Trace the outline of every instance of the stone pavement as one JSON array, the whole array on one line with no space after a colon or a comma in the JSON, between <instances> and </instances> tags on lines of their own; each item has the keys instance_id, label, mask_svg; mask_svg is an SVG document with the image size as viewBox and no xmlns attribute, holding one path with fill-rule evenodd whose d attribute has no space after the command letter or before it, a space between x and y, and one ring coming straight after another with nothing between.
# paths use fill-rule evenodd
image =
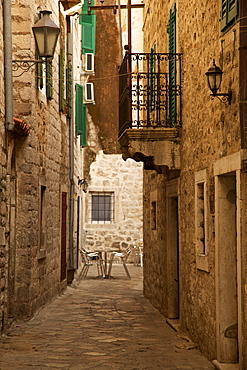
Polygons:
<instances>
[{"instance_id":1,"label":"stone pavement","mask_svg":"<svg viewBox=\"0 0 247 370\"><path fill-rule=\"evenodd\" d=\"M24 370L36 369L41 370L53 369L70 370L154 370L158 369L181 370L190 369L199 370L214 369L213 365L196 349L192 348L191 343L182 338L167 324L165 318L142 296L142 268L130 265L129 269L132 279L128 280L122 265L113 265L112 274L114 278L109 280L95 279L96 270L94 265L89 272L88 277L68 288L66 292L44 308L29 321L15 323L8 334L4 336L0 342L0 370L7 370L19 369Z\"/></svg>"}]
</instances>

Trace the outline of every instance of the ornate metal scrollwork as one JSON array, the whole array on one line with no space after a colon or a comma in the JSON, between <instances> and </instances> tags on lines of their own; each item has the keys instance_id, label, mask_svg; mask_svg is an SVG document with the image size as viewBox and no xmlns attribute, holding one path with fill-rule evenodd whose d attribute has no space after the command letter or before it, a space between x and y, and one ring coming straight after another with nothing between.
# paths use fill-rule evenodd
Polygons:
<instances>
[{"instance_id":1,"label":"ornate metal scrollwork","mask_svg":"<svg viewBox=\"0 0 247 370\"><path fill-rule=\"evenodd\" d=\"M120 110L125 113L120 115L120 128L119 132L123 132L124 127L126 127L126 118L128 119L128 128L161 127L173 127L181 125L180 114L181 96L182 90L181 86L182 80L181 73L182 69L181 66L182 54L156 53L135 53L129 54L127 51L120 69ZM131 76L129 80L124 74Z\"/></svg>"},{"instance_id":2,"label":"ornate metal scrollwork","mask_svg":"<svg viewBox=\"0 0 247 370\"><path fill-rule=\"evenodd\" d=\"M13 60L12 63L12 71L14 72L18 72L16 71L20 70L22 71L18 73L20 74L15 74L14 77L19 77L29 70L30 70L31 66L32 67L38 63L46 63L46 60Z\"/></svg>"}]
</instances>

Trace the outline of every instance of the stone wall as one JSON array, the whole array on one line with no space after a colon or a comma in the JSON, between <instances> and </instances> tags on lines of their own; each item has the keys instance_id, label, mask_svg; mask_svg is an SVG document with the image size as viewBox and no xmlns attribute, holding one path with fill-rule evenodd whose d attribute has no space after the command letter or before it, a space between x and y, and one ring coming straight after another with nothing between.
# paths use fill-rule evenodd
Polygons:
<instances>
[{"instance_id":1,"label":"stone wall","mask_svg":"<svg viewBox=\"0 0 247 370\"><path fill-rule=\"evenodd\" d=\"M125 163L120 155L106 155L101 151L96 157L96 161L91 165L90 172L91 179L86 198L85 231L85 247L92 250L99 248L105 247L117 249L124 249L133 245L135 240L142 239L143 226L142 221L142 191L143 175L142 164L133 161L128 159ZM112 224L91 224L88 222L90 217L88 207L89 199L91 192L110 192L114 192L114 219Z\"/></svg>"},{"instance_id":2,"label":"stone wall","mask_svg":"<svg viewBox=\"0 0 247 370\"><path fill-rule=\"evenodd\" d=\"M65 115L59 111L59 102L58 54L55 54L53 61L53 100L48 100L45 93L45 87L41 90L37 89L36 66L32 67L30 71L19 77L14 77L13 91L14 95L14 116L24 121L30 129L30 133L28 137L10 136L10 149L8 155L10 164L9 168L13 190L10 194L11 200L14 207L10 221L10 248L15 251L9 266L15 278L11 288L9 303L9 314L13 317L30 317L40 307L47 303L65 287L66 283L60 281L61 258L61 204L62 192L67 193L67 200L68 204L69 174L69 131ZM52 10L52 20L59 25L59 12L58 5L51 1L45 3L36 1L29 4L25 1L18 0L12 5L13 27L13 54L16 59L26 58L35 60L35 49L34 40L30 32L32 26L37 20L37 6L44 10L44 6ZM42 212L42 234L41 231L41 199L43 199ZM67 246L68 242L68 227L67 229ZM57 52L60 46L58 41Z\"/></svg>"},{"instance_id":3,"label":"stone wall","mask_svg":"<svg viewBox=\"0 0 247 370\"><path fill-rule=\"evenodd\" d=\"M166 236L168 231L166 228L166 192L167 176L164 174L158 174L154 171L144 171L143 196L143 205L144 209L143 216L144 231L143 229L144 239L144 294L152 303L161 312L167 317L167 299L166 301L168 285L167 284L167 261ZM154 201L157 207L156 214L152 215L151 205ZM155 217L155 226L153 223L153 216Z\"/></svg>"},{"instance_id":4,"label":"stone wall","mask_svg":"<svg viewBox=\"0 0 247 370\"><path fill-rule=\"evenodd\" d=\"M5 130L5 120L4 113L5 115L4 100L4 66L3 59L4 61L3 38L3 15L2 4L0 4L0 13L1 17L0 26L0 61L1 59L0 68L1 91L0 96L0 120L1 124L0 139L0 203L0 334L3 329L6 315L7 315L6 299L7 295L7 261L8 261L6 237L7 206L6 193L6 171L7 163L6 159Z\"/></svg>"},{"instance_id":5,"label":"stone wall","mask_svg":"<svg viewBox=\"0 0 247 370\"><path fill-rule=\"evenodd\" d=\"M96 43L95 66L95 76L89 79L94 82L95 94L95 105L88 105L87 124L88 146L84 151L84 173L89 185L84 201L84 244L89 250L101 247L126 248L133 245L134 241L142 238L142 181L143 169L142 165L131 160L123 161L118 143L118 68L121 63L121 52L119 32L119 15L114 15L111 10L103 10L96 13ZM114 219L112 224L93 224L89 222L89 200L92 192L114 192ZM141 47L141 17L135 26L139 26L139 35L133 39L133 44ZM126 29L125 11L121 11L123 31ZM103 4L108 6L112 2L108 0ZM101 3L97 1L95 5Z\"/></svg>"},{"instance_id":6,"label":"stone wall","mask_svg":"<svg viewBox=\"0 0 247 370\"><path fill-rule=\"evenodd\" d=\"M182 69L182 102L181 165L179 197L179 246L180 256L179 260L180 280L180 321L182 328L188 331L205 355L212 359L216 357L216 319L216 273L214 220L216 215L212 206L214 202L214 163L221 158L240 152L239 81L239 26L237 22L227 33L221 34L219 19L220 6L218 1L210 2L206 0L199 2L178 0L176 4L177 10L177 33L176 37L177 51L183 54ZM159 257L164 255L164 251L167 247L166 238L169 231L166 226L160 226L160 234L157 233L158 242L153 243L152 238L153 232L145 228L150 216L150 194L156 190L158 194L166 194L166 182L159 184L158 179L159 175L145 172L144 181L144 247L145 261L149 261L144 268L144 282L145 294L153 303L157 307L166 314L167 300L165 296L168 288L164 282L166 275L164 268L164 260ZM168 52L167 41L168 37L166 31L169 11L174 2L156 2L148 0L145 2L144 21L144 48L147 53L156 41L157 52ZM207 205L208 209L207 218L207 268L200 267L198 263L195 218L195 180L198 172L206 169L207 177ZM210 100L210 91L207 85L205 73L212 64L213 57L224 72L220 92L227 92L230 86L233 93L232 104L222 103L216 98ZM158 201L159 213L167 212L166 206ZM241 186L245 186L244 177Z\"/></svg>"}]
</instances>

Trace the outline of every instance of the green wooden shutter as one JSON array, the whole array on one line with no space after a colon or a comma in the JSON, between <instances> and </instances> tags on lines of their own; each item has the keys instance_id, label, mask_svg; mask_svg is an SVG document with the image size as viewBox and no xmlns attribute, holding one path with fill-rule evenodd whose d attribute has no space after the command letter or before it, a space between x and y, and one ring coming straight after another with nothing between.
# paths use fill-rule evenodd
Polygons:
<instances>
[{"instance_id":1,"label":"green wooden shutter","mask_svg":"<svg viewBox=\"0 0 247 370\"><path fill-rule=\"evenodd\" d=\"M72 117L72 65L71 61L68 61L66 71L66 101L67 113L67 117L70 118Z\"/></svg>"},{"instance_id":2,"label":"green wooden shutter","mask_svg":"<svg viewBox=\"0 0 247 370\"><path fill-rule=\"evenodd\" d=\"M168 44L170 57L169 58L169 76L168 80L169 88L169 94L168 115L168 120L170 125L176 124L177 116L177 112L176 89L176 59L174 54L176 53L176 5L175 3L170 11L168 25Z\"/></svg>"},{"instance_id":3,"label":"green wooden shutter","mask_svg":"<svg viewBox=\"0 0 247 370\"><path fill-rule=\"evenodd\" d=\"M235 20L239 13L239 1L237 0L222 0L221 3L221 31L222 31L233 22L234 18Z\"/></svg>"},{"instance_id":4,"label":"green wooden shutter","mask_svg":"<svg viewBox=\"0 0 247 370\"><path fill-rule=\"evenodd\" d=\"M82 52L83 54L88 53L94 53L95 55L95 36L96 20L95 15L91 14L92 15L88 15L88 4L84 3L82 8L82 12L80 18L80 23L82 27ZM94 1L92 1L91 4L94 5Z\"/></svg>"},{"instance_id":5,"label":"green wooden shutter","mask_svg":"<svg viewBox=\"0 0 247 370\"><path fill-rule=\"evenodd\" d=\"M64 49L61 49L60 51L59 64L59 105L60 111L64 111L65 104L64 103L65 84L65 53Z\"/></svg>"},{"instance_id":6,"label":"green wooden shutter","mask_svg":"<svg viewBox=\"0 0 247 370\"><path fill-rule=\"evenodd\" d=\"M76 84L76 113L75 117L76 129L76 133L81 135L80 140L81 147L82 146L86 146L86 107L83 103L83 86L78 84Z\"/></svg>"},{"instance_id":7,"label":"green wooden shutter","mask_svg":"<svg viewBox=\"0 0 247 370\"><path fill-rule=\"evenodd\" d=\"M53 79L52 62L52 58L48 58L46 64L46 94L48 99L51 100L53 97Z\"/></svg>"}]
</instances>

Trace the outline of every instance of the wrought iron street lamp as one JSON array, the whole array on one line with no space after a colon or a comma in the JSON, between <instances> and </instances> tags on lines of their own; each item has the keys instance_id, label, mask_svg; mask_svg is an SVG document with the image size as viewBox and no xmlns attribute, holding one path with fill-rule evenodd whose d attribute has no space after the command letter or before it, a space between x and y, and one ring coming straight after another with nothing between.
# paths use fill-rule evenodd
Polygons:
<instances>
[{"instance_id":1,"label":"wrought iron street lamp","mask_svg":"<svg viewBox=\"0 0 247 370\"><path fill-rule=\"evenodd\" d=\"M58 37L58 35L60 31L59 27L51 20L50 15L53 12L46 10L44 10L40 12L43 16L32 28L34 35L38 52L39 57L46 57L44 58L53 57L54 55L55 49Z\"/></svg>"},{"instance_id":2,"label":"wrought iron street lamp","mask_svg":"<svg viewBox=\"0 0 247 370\"><path fill-rule=\"evenodd\" d=\"M13 71L17 71L19 68L23 70L17 77L21 75L25 72L29 70L34 64L39 63L46 63L48 58L53 58L58 37L60 30L60 28L51 20L50 15L53 12L46 10L40 11L42 17L32 28L36 44L39 57L45 59L33 60L12 60L13 66Z\"/></svg>"},{"instance_id":3,"label":"wrought iron street lamp","mask_svg":"<svg viewBox=\"0 0 247 370\"><path fill-rule=\"evenodd\" d=\"M212 98L216 97L222 102L228 102L229 106L231 103L232 97L232 93L230 88L227 93L217 93L221 85L223 71L215 64L215 60L213 58L213 64L206 73L208 85L210 89L212 92L211 96Z\"/></svg>"}]
</instances>

